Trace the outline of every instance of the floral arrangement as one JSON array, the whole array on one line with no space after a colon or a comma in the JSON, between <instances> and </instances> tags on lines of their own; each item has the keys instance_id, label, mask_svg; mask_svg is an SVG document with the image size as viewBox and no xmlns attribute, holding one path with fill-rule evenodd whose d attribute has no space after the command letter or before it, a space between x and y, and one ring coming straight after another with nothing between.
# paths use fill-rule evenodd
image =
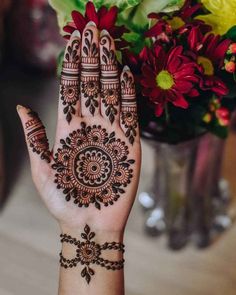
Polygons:
<instances>
[{"instance_id":1,"label":"floral arrangement","mask_svg":"<svg viewBox=\"0 0 236 295\"><path fill-rule=\"evenodd\" d=\"M236 0L159 0L103 0L86 1L70 0L66 1L56 0L50 0L51 5L55 8L58 14L59 25L66 39L77 29L82 33L85 26L91 20L95 22L100 30L106 29L115 40L118 58L121 64L128 64L135 75L141 127L144 135L169 143L175 143L190 139L209 131L223 138L227 137L229 126L230 116L236 105L234 90L236 78L236 13Z\"/></svg>"}]
</instances>

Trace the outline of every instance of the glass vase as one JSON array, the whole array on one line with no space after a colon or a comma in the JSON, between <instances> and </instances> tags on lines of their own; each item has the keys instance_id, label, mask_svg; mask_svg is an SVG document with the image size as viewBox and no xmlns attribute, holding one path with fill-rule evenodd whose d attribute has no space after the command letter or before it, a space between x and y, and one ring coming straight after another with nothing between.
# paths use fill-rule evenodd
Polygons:
<instances>
[{"instance_id":1,"label":"glass vase","mask_svg":"<svg viewBox=\"0 0 236 295\"><path fill-rule=\"evenodd\" d=\"M168 238L168 244L171 249L180 249L187 245L190 241L199 247L205 247L211 244L218 234L231 225L231 220L227 213L230 200L230 196L227 182L221 178L221 171L225 141L218 138L210 134L206 134L189 141L174 145L148 140L147 142L154 148L155 166L153 176L152 186L145 191L140 193L139 198L141 205L149 210L145 225L148 233L158 235L165 232ZM146 205L152 204L151 208Z\"/></svg>"}]
</instances>

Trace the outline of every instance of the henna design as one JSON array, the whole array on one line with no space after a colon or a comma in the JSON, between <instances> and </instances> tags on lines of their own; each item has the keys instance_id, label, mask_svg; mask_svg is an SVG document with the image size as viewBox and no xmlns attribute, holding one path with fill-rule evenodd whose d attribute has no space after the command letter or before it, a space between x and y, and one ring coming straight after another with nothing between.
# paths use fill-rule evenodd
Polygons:
<instances>
[{"instance_id":1,"label":"henna design","mask_svg":"<svg viewBox=\"0 0 236 295\"><path fill-rule=\"evenodd\" d=\"M45 130L45 128L42 123L36 112L30 111L29 110L28 114L32 119L26 122L25 126L26 132L27 142L28 140L29 145L32 149L32 151L40 155L41 159L47 161L49 164L51 161L51 154L49 150L49 146Z\"/></svg>"},{"instance_id":2,"label":"henna design","mask_svg":"<svg viewBox=\"0 0 236 295\"><path fill-rule=\"evenodd\" d=\"M75 106L79 98L79 82L78 78L79 72L79 56L80 40L77 39L72 41L72 43L67 47L65 56L65 60L63 63L61 78L60 97L64 106L65 106L63 110L64 114L66 114L66 119L69 124L72 119L72 115L74 115L76 111L74 106Z\"/></svg>"},{"instance_id":3,"label":"henna design","mask_svg":"<svg viewBox=\"0 0 236 295\"><path fill-rule=\"evenodd\" d=\"M137 112L136 98L135 91L135 86L133 76L126 71L124 71L122 76L121 83L122 102L121 113L121 122L125 129L125 136L128 137L130 143L133 144L135 138L137 134L138 121Z\"/></svg>"},{"instance_id":4,"label":"henna design","mask_svg":"<svg viewBox=\"0 0 236 295\"><path fill-rule=\"evenodd\" d=\"M93 116L95 112L95 109L99 107L98 101L99 89L99 58L98 47L94 39L94 34L91 29L87 29L84 34L84 44L82 50L81 78L81 92L86 100L85 105Z\"/></svg>"},{"instance_id":5,"label":"henna design","mask_svg":"<svg viewBox=\"0 0 236 295\"><path fill-rule=\"evenodd\" d=\"M74 131L65 139L60 140L62 147L58 149L54 159L55 163L51 166L58 172L55 175L55 181L58 189L62 189L67 201L73 200L80 207L88 207L90 203L94 203L97 209L101 209L101 203L105 206L111 205L125 192L124 188L128 186L133 176L133 171L130 166L136 161L128 159L129 150L124 142L115 137L115 132L108 134L106 130L99 125L87 126L83 121L80 129Z\"/></svg>"},{"instance_id":6,"label":"henna design","mask_svg":"<svg viewBox=\"0 0 236 295\"><path fill-rule=\"evenodd\" d=\"M102 103L104 103L105 109L105 114L109 119L112 125L118 112L117 108L119 104L119 98L120 94L118 74L117 66L117 62L115 52L112 48L112 40L109 35L105 35L100 39L101 53L101 93Z\"/></svg>"},{"instance_id":7,"label":"henna design","mask_svg":"<svg viewBox=\"0 0 236 295\"><path fill-rule=\"evenodd\" d=\"M101 257L102 252L106 250L116 250L123 253L125 252L123 244L114 242L107 243L107 242L102 245L100 245L91 240L96 236L94 232L91 232L90 228L87 224L84 229L84 233L81 234L81 236L84 241L80 241L68 235L64 234L60 235L62 243L69 243L74 245L77 247L76 252L76 257L72 259L67 259L63 256L61 251L60 256L60 263L61 267L66 268L64 269L76 267L78 264L85 265L81 272L81 277L85 278L85 279L89 285L92 275L95 275L95 271L90 267L91 264L95 264L105 268L108 270L119 270L123 269L124 265L124 259L117 261L110 261Z\"/></svg>"}]
</instances>

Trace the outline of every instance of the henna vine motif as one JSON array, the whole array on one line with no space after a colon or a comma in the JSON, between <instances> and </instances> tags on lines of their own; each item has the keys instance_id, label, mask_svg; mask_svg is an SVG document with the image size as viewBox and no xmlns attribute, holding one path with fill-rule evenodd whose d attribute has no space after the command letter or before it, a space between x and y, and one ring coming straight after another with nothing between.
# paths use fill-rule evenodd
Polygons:
<instances>
[{"instance_id":1,"label":"henna vine motif","mask_svg":"<svg viewBox=\"0 0 236 295\"><path fill-rule=\"evenodd\" d=\"M81 236L84 241L80 241L70 236L65 234L61 234L61 243L69 243L75 245L77 248L76 253L76 257L72 259L66 259L60 252L60 263L61 267L66 268L64 269L76 267L78 264L85 265L81 272L81 275L87 282L89 284L91 280L91 276L95 275L95 271L90 267L91 264L95 264L105 268L108 270L113 270L113 271L122 269L124 266L124 259L117 261L110 261L101 257L102 252L106 250L116 250L120 252L124 253L124 245L120 243L112 242L109 243L107 242L101 245L97 244L93 241L95 234L94 232L91 232L90 228L87 224L84 229L84 233L81 234Z\"/></svg>"},{"instance_id":2,"label":"henna vine motif","mask_svg":"<svg viewBox=\"0 0 236 295\"><path fill-rule=\"evenodd\" d=\"M101 56L101 97L105 107L105 114L109 119L112 124L115 119L115 117L118 113L117 109L119 102L119 83L117 67L117 62L114 50L112 48L112 41L110 35L106 35L101 38L100 43L102 49Z\"/></svg>"},{"instance_id":3,"label":"henna vine motif","mask_svg":"<svg viewBox=\"0 0 236 295\"><path fill-rule=\"evenodd\" d=\"M128 72L124 72L123 75L121 82L121 90L123 98L122 100L121 115L121 121L126 130L125 132L125 136L128 137L130 143L133 144L135 138L137 134L138 121L136 100L135 91L134 81L132 76L130 76Z\"/></svg>"},{"instance_id":4,"label":"henna vine motif","mask_svg":"<svg viewBox=\"0 0 236 295\"><path fill-rule=\"evenodd\" d=\"M91 29L87 29L84 34L84 44L82 50L81 78L81 92L85 99L85 106L89 109L90 113L94 115L95 109L99 107L98 101L99 87L99 58L98 47L94 39L94 34Z\"/></svg>"},{"instance_id":5,"label":"henna vine motif","mask_svg":"<svg viewBox=\"0 0 236 295\"><path fill-rule=\"evenodd\" d=\"M32 151L40 155L42 160L46 160L49 164L51 161L51 154L49 150L49 146L48 141L46 135L45 128L42 123L37 114L38 113L32 112L34 111L29 111L28 114L32 119L26 122L25 127L27 140Z\"/></svg>"},{"instance_id":6,"label":"henna vine motif","mask_svg":"<svg viewBox=\"0 0 236 295\"><path fill-rule=\"evenodd\" d=\"M105 206L111 205L125 192L124 188L130 183L133 176L133 171L130 166L136 161L128 159L129 150L124 142L116 138L114 132L108 134L105 129L99 125L87 126L82 121L80 129L73 131L65 140L61 139L62 148L58 149L54 159L55 163L51 166L58 172L55 175L55 181L58 189L62 189L67 201L74 199L74 203L81 207L88 207L90 203L94 203L97 209L101 209L101 203Z\"/></svg>"},{"instance_id":7,"label":"henna vine motif","mask_svg":"<svg viewBox=\"0 0 236 295\"><path fill-rule=\"evenodd\" d=\"M75 105L79 98L79 84L78 80L79 70L79 54L80 40L73 40L66 50L65 59L62 70L61 78L60 97L64 106L65 106L63 110L64 114L66 114L66 119L69 124L73 117L71 116L75 114Z\"/></svg>"}]
</instances>

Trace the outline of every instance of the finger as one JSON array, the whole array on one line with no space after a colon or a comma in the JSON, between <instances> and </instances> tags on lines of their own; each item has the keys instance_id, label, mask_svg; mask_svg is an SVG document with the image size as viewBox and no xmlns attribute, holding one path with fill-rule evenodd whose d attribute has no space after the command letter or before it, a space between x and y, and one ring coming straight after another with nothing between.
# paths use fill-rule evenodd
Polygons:
<instances>
[{"instance_id":1,"label":"finger","mask_svg":"<svg viewBox=\"0 0 236 295\"><path fill-rule=\"evenodd\" d=\"M114 121L119 119L119 111L120 89L120 84L118 72L118 68L117 61L115 53L115 46L113 38L109 34L106 30L101 31L100 46L100 56L101 78L101 113L103 117L109 119L112 125Z\"/></svg>"},{"instance_id":2,"label":"finger","mask_svg":"<svg viewBox=\"0 0 236 295\"><path fill-rule=\"evenodd\" d=\"M66 118L67 122L70 123L74 115L80 115L79 87L79 76L80 58L80 54L81 38L80 34L77 29L71 36L71 38L67 45L65 52L63 63L61 76L60 91L59 114L59 119Z\"/></svg>"},{"instance_id":3,"label":"finger","mask_svg":"<svg viewBox=\"0 0 236 295\"><path fill-rule=\"evenodd\" d=\"M82 46L81 55L82 59L81 64L81 102L82 116L93 116L99 113L99 61L98 38L98 31L95 23L89 22L86 27L83 33L82 42Z\"/></svg>"},{"instance_id":4,"label":"finger","mask_svg":"<svg viewBox=\"0 0 236 295\"><path fill-rule=\"evenodd\" d=\"M31 161L32 164L34 160L35 161L45 161L48 163L50 163L52 159L51 151L50 153L49 148L48 140L46 134L45 128L37 114L31 110L21 106L17 106L17 110L21 120L25 135L27 145Z\"/></svg>"},{"instance_id":5,"label":"finger","mask_svg":"<svg viewBox=\"0 0 236 295\"><path fill-rule=\"evenodd\" d=\"M133 144L138 134L138 125L137 110L137 106L135 88L134 78L128 66L125 66L121 75L121 110L120 121L121 127L123 130L130 143Z\"/></svg>"}]
</instances>

